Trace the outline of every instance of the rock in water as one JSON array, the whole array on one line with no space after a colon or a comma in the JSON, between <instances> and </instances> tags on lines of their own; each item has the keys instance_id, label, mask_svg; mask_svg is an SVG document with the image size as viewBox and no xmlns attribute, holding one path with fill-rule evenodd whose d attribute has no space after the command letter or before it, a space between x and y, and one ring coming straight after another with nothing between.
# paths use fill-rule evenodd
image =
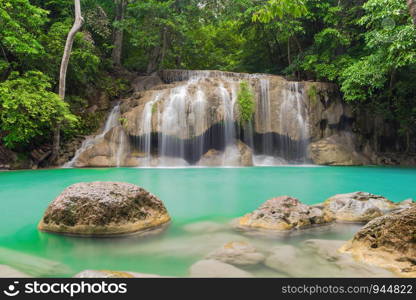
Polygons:
<instances>
[{"instance_id":1,"label":"rock in water","mask_svg":"<svg viewBox=\"0 0 416 300\"><path fill-rule=\"evenodd\" d=\"M339 194L331 197L324 202L325 211L339 221L350 222L367 222L382 215L387 212L398 208L393 202L382 196L372 194L365 192L353 192L355 193Z\"/></svg>"},{"instance_id":2,"label":"rock in water","mask_svg":"<svg viewBox=\"0 0 416 300\"><path fill-rule=\"evenodd\" d=\"M312 160L314 164L323 165L343 166L358 165L362 165L369 164L369 160L360 153L355 151L354 147L355 143L348 143L348 138L339 136L340 135L335 135L330 137L322 139L316 142L309 144L308 149L308 156Z\"/></svg>"},{"instance_id":3,"label":"rock in water","mask_svg":"<svg viewBox=\"0 0 416 300\"><path fill-rule=\"evenodd\" d=\"M50 204L40 222L38 228L43 231L65 234L88 236L107 236L120 235L134 233L141 233L153 229L160 229L170 221L170 217L163 203L155 196L143 189L133 184L114 182L92 182L90 183L78 183L71 186L66 189Z\"/></svg>"},{"instance_id":4,"label":"rock in water","mask_svg":"<svg viewBox=\"0 0 416 300\"><path fill-rule=\"evenodd\" d=\"M222 247L208 254L207 259L214 259L226 263L239 266L243 266L256 265L264 261L265 258L263 254L257 251L255 247L251 245L246 242L229 242Z\"/></svg>"},{"instance_id":5,"label":"rock in water","mask_svg":"<svg viewBox=\"0 0 416 300\"><path fill-rule=\"evenodd\" d=\"M197 262L190 267L190 277L205 278L236 278L253 277L253 275L243 270L233 266L213 259L203 260Z\"/></svg>"},{"instance_id":6,"label":"rock in water","mask_svg":"<svg viewBox=\"0 0 416 300\"><path fill-rule=\"evenodd\" d=\"M416 277L416 206L409 207L411 208L396 211L372 220L356 233L352 240L342 247L340 251L352 254L355 259L373 265L388 269L403 277Z\"/></svg>"},{"instance_id":7,"label":"rock in water","mask_svg":"<svg viewBox=\"0 0 416 300\"><path fill-rule=\"evenodd\" d=\"M101 271L95 270L84 270L74 276L74 278L160 278L161 276L153 274L138 273L134 272L119 271L99 270Z\"/></svg>"},{"instance_id":8,"label":"rock in water","mask_svg":"<svg viewBox=\"0 0 416 300\"><path fill-rule=\"evenodd\" d=\"M59 277L66 276L73 272L69 267L59 262L32 255L9 249L0 247L0 264L7 264L8 266L25 273L31 276L38 277ZM20 277L19 275L14 277Z\"/></svg>"},{"instance_id":9,"label":"rock in water","mask_svg":"<svg viewBox=\"0 0 416 300\"><path fill-rule=\"evenodd\" d=\"M6 265L0 265L0 278L27 278L31 277L29 275L19 271Z\"/></svg>"},{"instance_id":10,"label":"rock in water","mask_svg":"<svg viewBox=\"0 0 416 300\"><path fill-rule=\"evenodd\" d=\"M236 220L233 225L239 229L261 229L277 231L286 231L296 229L308 228L314 225L325 224L331 222L332 218L320 209L316 207L312 207L301 203L298 199L288 196L281 196L267 201L256 210Z\"/></svg>"}]
</instances>

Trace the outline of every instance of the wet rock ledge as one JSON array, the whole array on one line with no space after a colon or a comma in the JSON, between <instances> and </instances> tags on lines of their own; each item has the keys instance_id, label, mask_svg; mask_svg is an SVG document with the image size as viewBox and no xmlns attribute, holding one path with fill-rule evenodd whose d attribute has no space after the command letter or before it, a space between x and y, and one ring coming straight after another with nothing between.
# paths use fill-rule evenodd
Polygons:
<instances>
[{"instance_id":1,"label":"wet rock ledge","mask_svg":"<svg viewBox=\"0 0 416 300\"><path fill-rule=\"evenodd\" d=\"M38 226L39 230L49 232L64 234L84 236L113 236L137 233L154 233L163 229L170 222L170 217L167 210L161 200L144 189L132 184L116 182L95 182L85 183L76 183L64 190L48 207Z\"/></svg>"},{"instance_id":2,"label":"wet rock ledge","mask_svg":"<svg viewBox=\"0 0 416 300\"><path fill-rule=\"evenodd\" d=\"M392 271L402 277L416 277L416 206L413 205L408 208L402 209L377 218L371 221L358 231L352 239L339 250L345 253L350 253L357 260L375 266L381 267Z\"/></svg>"}]
</instances>

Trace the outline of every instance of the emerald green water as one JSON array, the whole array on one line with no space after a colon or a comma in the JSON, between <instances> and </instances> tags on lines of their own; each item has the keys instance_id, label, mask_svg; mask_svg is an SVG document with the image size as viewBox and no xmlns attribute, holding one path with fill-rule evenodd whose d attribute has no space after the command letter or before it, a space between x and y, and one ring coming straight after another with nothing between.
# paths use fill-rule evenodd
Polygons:
<instances>
[{"instance_id":1,"label":"emerald green water","mask_svg":"<svg viewBox=\"0 0 416 300\"><path fill-rule=\"evenodd\" d=\"M266 200L279 195L289 195L297 197L306 204L313 204L321 202L332 195L360 190L383 195L394 201L399 201L409 198L416 198L416 169L368 167L264 167L260 168L198 168L176 169L66 169L0 172L0 247L9 249L59 262L69 267L71 271L62 271L61 276L72 276L79 271L87 269L103 269L132 271L172 276L186 276L190 265L203 257L210 251L221 246L223 242L247 238L227 228L215 233L200 232L192 233L185 231L183 226L200 221L214 221L226 225L230 220L253 210ZM91 239L60 236L38 232L36 226L48 204L67 186L80 181L122 181L139 185L157 195L166 205L173 219L173 223L166 232L159 236L144 238L137 237L102 239ZM338 239L349 239L356 230L358 226L346 226L341 230L336 230L320 233L319 238ZM267 247L280 243L295 243L302 239L311 238L311 233L290 239L271 239L249 238L256 245ZM0 250L0 264L16 265L12 257L4 255ZM278 276L262 269L258 275ZM36 276L50 276L54 275L40 272Z\"/></svg>"}]
</instances>

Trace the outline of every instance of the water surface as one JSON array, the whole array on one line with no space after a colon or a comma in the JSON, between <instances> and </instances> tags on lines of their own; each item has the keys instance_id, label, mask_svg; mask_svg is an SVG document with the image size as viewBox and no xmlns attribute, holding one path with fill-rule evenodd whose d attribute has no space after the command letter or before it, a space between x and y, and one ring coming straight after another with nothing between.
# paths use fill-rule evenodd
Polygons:
<instances>
[{"instance_id":1,"label":"water surface","mask_svg":"<svg viewBox=\"0 0 416 300\"><path fill-rule=\"evenodd\" d=\"M69 267L71 271L63 271L63 276L71 276L84 269L97 269L124 270L173 276L186 276L190 265L227 241L248 238L227 228L217 233L198 232L190 233L184 230L184 226L195 222L210 221L226 224L231 220L253 210L266 200L281 195L290 195L298 198L306 204L316 204L335 194L352 192L360 190L383 195L393 201L401 201L408 198L416 198L416 169L404 168L359 167L287 167L220 168L148 169L65 169L0 172L0 247L9 249L63 263ZM66 237L38 232L36 226L48 204L67 186L80 181L122 181L139 185L157 195L166 205L174 221L165 233L157 237L143 238L133 237L117 239L93 239ZM290 239L267 239L249 238L251 242L260 247L271 247L276 244L295 243L311 237L348 240L359 227L346 225L342 230L323 232L318 235L307 234ZM5 256L0 252L0 263L11 264ZM258 276L278 275L261 269ZM53 276L39 271L40 276Z\"/></svg>"}]
</instances>

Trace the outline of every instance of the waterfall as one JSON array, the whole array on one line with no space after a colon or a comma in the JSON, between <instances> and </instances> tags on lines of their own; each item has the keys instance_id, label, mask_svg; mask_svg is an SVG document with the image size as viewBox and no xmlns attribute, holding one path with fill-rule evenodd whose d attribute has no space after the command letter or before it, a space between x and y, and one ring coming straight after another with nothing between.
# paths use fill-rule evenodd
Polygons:
<instances>
[{"instance_id":1,"label":"waterfall","mask_svg":"<svg viewBox=\"0 0 416 300\"><path fill-rule=\"evenodd\" d=\"M283 90L283 100L280 107L280 134L281 132L280 141L280 147L279 152L281 157L287 157L294 161L303 163L306 162L306 152L309 135L307 107L304 101L303 93L299 88L299 82L288 82L288 89Z\"/></svg>"},{"instance_id":2,"label":"waterfall","mask_svg":"<svg viewBox=\"0 0 416 300\"><path fill-rule=\"evenodd\" d=\"M152 159L152 131L153 133L152 124L152 119L154 111L155 105L158 105L158 103L161 98L162 93L156 93L153 100L146 103L143 110L141 121L138 125L141 130L141 134L142 138L139 146L140 150L144 153L144 157L140 161L140 165L144 167L150 167Z\"/></svg>"},{"instance_id":3,"label":"waterfall","mask_svg":"<svg viewBox=\"0 0 416 300\"><path fill-rule=\"evenodd\" d=\"M165 103L163 112L159 116L159 126L161 133L159 134L160 156L160 166L183 165L187 165L185 158L185 149L184 134L186 134L188 130L187 123L187 114L186 110L187 106L188 88L188 84L174 88L171 92L169 99ZM173 158L180 158L178 159L171 159Z\"/></svg>"},{"instance_id":4,"label":"waterfall","mask_svg":"<svg viewBox=\"0 0 416 300\"><path fill-rule=\"evenodd\" d=\"M81 146L76 152L73 158L68 162L63 165L63 168L70 168L74 167L79 158L81 154L94 145L101 141L108 132L115 127L120 126L120 104L118 103L112 110L109 115L102 131L99 135L95 136L90 136L86 138L83 142Z\"/></svg>"},{"instance_id":5,"label":"waterfall","mask_svg":"<svg viewBox=\"0 0 416 300\"><path fill-rule=\"evenodd\" d=\"M262 124L261 125L263 129L266 134L262 137L262 153L266 155L272 156L274 149L273 140L272 136L267 134L268 133L272 132L272 128L270 94L270 84L268 79L260 79L260 88L259 107L259 111L260 119Z\"/></svg>"},{"instance_id":6,"label":"waterfall","mask_svg":"<svg viewBox=\"0 0 416 300\"><path fill-rule=\"evenodd\" d=\"M95 137L86 138L74 158L64 166L103 166L107 165L150 167L179 167L192 165L205 166L237 166L254 164L259 166L278 165L290 163L304 163L309 139L309 130L308 109L302 85L296 82L287 82L283 78L259 74L255 75L213 71L164 71L162 79L166 82L173 82L141 93L138 97L126 99L125 111L122 117L120 111L120 105L116 105L109 115L102 132ZM241 127L236 119L239 114L238 98L239 88L242 81L247 81L255 92L255 122L248 122Z\"/></svg>"}]
</instances>

